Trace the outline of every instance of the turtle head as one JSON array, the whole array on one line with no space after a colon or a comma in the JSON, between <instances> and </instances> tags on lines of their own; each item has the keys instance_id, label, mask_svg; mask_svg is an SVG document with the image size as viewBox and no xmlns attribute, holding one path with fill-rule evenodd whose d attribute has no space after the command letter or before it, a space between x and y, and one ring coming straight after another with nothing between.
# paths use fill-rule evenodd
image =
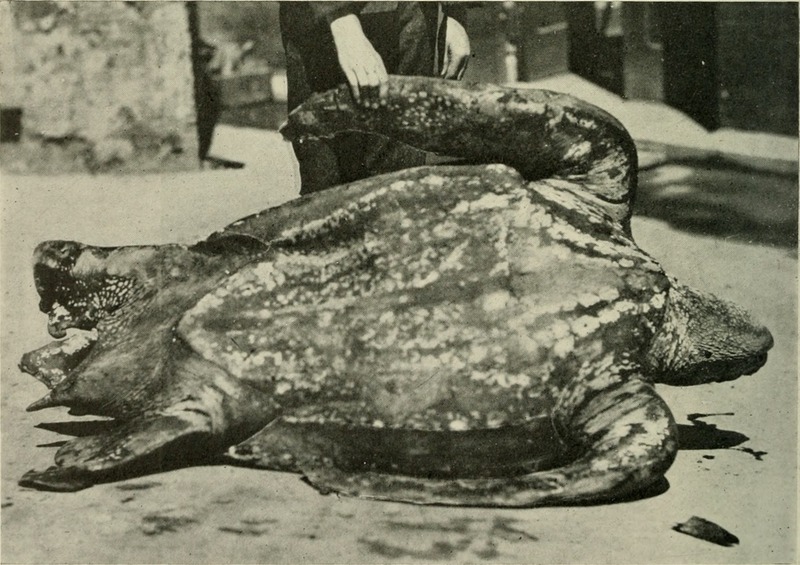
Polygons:
<instances>
[{"instance_id":1,"label":"turtle head","mask_svg":"<svg viewBox=\"0 0 800 565\"><path fill-rule=\"evenodd\" d=\"M744 375L753 374L766 363L768 350L773 346L773 337L767 328L754 320L747 312L735 305L709 294L700 293L673 281L669 294L663 323L656 333L649 354L652 365L657 368L657 382L674 385L690 385L729 381Z\"/></svg>"},{"instance_id":2,"label":"turtle head","mask_svg":"<svg viewBox=\"0 0 800 565\"><path fill-rule=\"evenodd\" d=\"M134 276L134 265L140 264L153 253L152 248L122 247L94 247L71 241L49 241L41 244L35 249L33 264L35 286L40 298L39 309L49 315L48 331L54 338L64 337L67 328L92 329L104 316L120 307L139 286L139 277Z\"/></svg>"}]
</instances>

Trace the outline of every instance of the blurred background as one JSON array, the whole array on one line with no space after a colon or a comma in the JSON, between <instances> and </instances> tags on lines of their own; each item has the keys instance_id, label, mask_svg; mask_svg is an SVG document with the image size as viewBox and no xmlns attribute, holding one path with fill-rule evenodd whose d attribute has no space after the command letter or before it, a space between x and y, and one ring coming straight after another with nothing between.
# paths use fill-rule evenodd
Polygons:
<instances>
[{"instance_id":1,"label":"blurred background","mask_svg":"<svg viewBox=\"0 0 800 565\"><path fill-rule=\"evenodd\" d=\"M728 127L795 135L798 129L798 7L796 3L592 2L483 2L469 10L469 32L474 54L466 79L479 82L505 83L532 80L572 72L624 98L662 101L682 111L708 129ZM251 2L221 3L201 2L197 4L200 35L210 43L242 56L235 64L213 67L221 79L223 105L230 110L274 100L282 101L281 79L270 82L271 77L283 75L283 54L278 25L276 2ZM278 109L276 119L262 117L264 125L283 119ZM231 119L237 112L226 112L225 119Z\"/></svg>"},{"instance_id":2,"label":"blurred background","mask_svg":"<svg viewBox=\"0 0 800 565\"><path fill-rule=\"evenodd\" d=\"M194 167L206 156L215 122L274 129L285 119L285 73L276 2L203 2L191 3L105 2L99 3L42 1L38 2L3 2L0 61L3 149L0 164L16 172L50 170L130 171ZM519 83L566 75L577 76L625 99L661 102L683 113L707 130L729 128L796 136L798 129L798 9L796 3L532 2L480 2L469 10L469 30L474 54L466 80L500 83Z\"/></svg>"}]
</instances>

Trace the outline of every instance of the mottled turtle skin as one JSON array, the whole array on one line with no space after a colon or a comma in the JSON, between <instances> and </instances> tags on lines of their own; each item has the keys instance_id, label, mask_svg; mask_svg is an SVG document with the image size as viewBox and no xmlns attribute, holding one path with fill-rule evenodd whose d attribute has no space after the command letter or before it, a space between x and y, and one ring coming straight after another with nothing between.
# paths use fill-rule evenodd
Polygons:
<instances>
[{"instance_id":1,"label":"mottled turtle skin","mask_svg":"<svg viewBox=\"0 0 800 565\"><path fill-rule=\"evenodd\" d=\"M217 456L264 468L301 472L320 491L405 502L489 506L529 506L609 501L632 496L662 479L677 450L675 422L653 383L687 385L734 379L762 367L773 341L769 332L737 307L680 285L632 241L629 222L636 179L636 149L623 127L607 113L563 94L392 76L387 108L355 108L345 88L314 97L292 114L284 135L296 141L346 130L372 131L429 151L463 158L464 164L415 168L369 178L247 217L195 245L100 248L73 242L45 242L36 251L34 273L43 311L50 314L49 333L62 339L26 355L20 365L52 390L28 409L68 405L73 413L114 417L120 424L98 435L74 438L58 450L53 468L24 475L21 484L51 490L72 490L153 470L162 461L185 462Z\"/></svg>"}]
</instances>

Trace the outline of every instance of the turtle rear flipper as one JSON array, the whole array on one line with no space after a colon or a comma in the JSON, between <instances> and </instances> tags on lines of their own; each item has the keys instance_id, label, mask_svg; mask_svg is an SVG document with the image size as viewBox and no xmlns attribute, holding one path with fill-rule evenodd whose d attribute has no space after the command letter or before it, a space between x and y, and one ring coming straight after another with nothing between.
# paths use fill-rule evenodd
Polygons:
<instances>
[{"instance_id":1,"label":"turtle rear flipper","mask_svg":"<svg viewBox=\"0 0 800 565\"><path fill-rule=\"evenodd\" d=\"M84 489L97 483L118 480L148 471L167 469L186 463L186 461L207 452L211 446L211 423L206 415L190 411L181 411L168 414L151 414L125 423L105 434L77 438L70 441L60 448L55 457L56 465L44 471L28 471L19 482L20 486L57 491L74 491Z\"/></svg>"},{"instance_id":2,"label":"turtle rear flipper","mask_svg":"<svg viewBox=\"0 0 800 565\"><path fill-rule=\"evenodd\" d=\"M439 504L464 506L525 507L592 502L610 502L625 499L657 482L673 461L677 448L675 423L668 408L651 386L636 379L595 397L580 409L569 422L573 438L586 444L584 454L569 464L553 469L504 478L484 478L445 480L393 475L371 472L347 473L334 468L318 466L303 469L305 476L317 490L367 498L421 504Z\"/></svg>"},{"instance_id":3,"label":"turtle rear flipper","mask_svg":"<svg viewBox=\"0 0 800 565\"><path fill-rule=\"evenodd\" d=\"M631 137L619 121L601 109L565 94L533 89L518 89L481 84L465 84L425 77L392 77L388 79L387 106L378 110L365 109L354 103L349 90L344 86L322 93L316 93L290 113L281 133L290 141L331 137L343 131L361 131L384 136L422 150L461 159L472 164L503 163L516 169L526 180L557 179L580 185L580 192L594 200L595 205L605 210L628 232L636 181L637 162L636 147Z\"/></svg>"}]
</instances>

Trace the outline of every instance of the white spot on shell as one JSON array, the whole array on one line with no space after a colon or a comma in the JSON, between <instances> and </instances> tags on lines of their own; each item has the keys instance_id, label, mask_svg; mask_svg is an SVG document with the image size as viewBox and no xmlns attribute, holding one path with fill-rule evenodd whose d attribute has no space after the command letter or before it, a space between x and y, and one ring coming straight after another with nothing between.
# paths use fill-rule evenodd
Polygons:
<instances>
[{"instance_id":1,"label":"white spot on shell","mask_svg":"<svg viewBox=\"0 0 800 565\"><path fill-rule=\"evenodd\" d=\"M440 270L458 270L463 268L461 261L465 251L469 244L468 240L458 245L442 262L440 265Z\"/></svg>"},{"instance_id":2,"label":"white spot on shell","mask_svg":"<svg viewBox=\"0 0 800 565\"><path fill-rule=\"evenodd\" d=\"M440 360L436 357L432 355L424 355L419 359L418 367L422 369L436 369L440 367Z\"/></svg>"},{"instance_id":3,"label":"white spot on shell","mask_svg":"<svg viewBox=\"0 0 800 565\"><path fill-rule=\"evenodd\" d=\"M451 222L444 222L433 227L432 233L436 238L443 239L448 239L456 236L458 232L456 225ZM414 223L409 219L404 219L403 222L402 227L412 227ZM407 220L408 222L408 226L404 225Z\"/></svg>"},{"instance_id":4,"label":"white spot on shell","mask_svg":"<svg viewBox=\"0 0 800 565\"><path fill-rule=\"evenodd\" d=\"M620 315L618 311L612 307L602 309L598 314L598 318L601 324L606 324L613 323L619 319Z\"/></svg>"},{"instance_id":5,"label":"white spot on shell","mask_svg":"<svg viewBox=\"0 0 800 565\"><path fill-rule=\"evenodd\" d=\"M454 431L464 431L469 428L468 424L465 420L457 419L458 420L453 420L449 422L448 426L449 430Z\"/></svg>"},{"instance_id":6,"label":"white spot on shell","mask_svg":"<svg viewBox=\"0 0 800 565\"><path fill-rule=\"evenodd\" d=\"M440 277L439 272L435 271L431 271L427 276L423 278L415 277L412 281L411 286L415 288L421 288L433 283L437 281Z\"/></svg>"},{"instance_id":7,"label":"white spot on shell","mask_svg":"<svg viewBox=\"0 0 800 565\"><path fill-rule=\"evenodd\" d=\"M563 338L570 334L570 328L569 324L565 321L561 320L556 320L551 327L553 335L556 339Z\"/></svg>"},{"instance_id":8,"label":"white spot on shell","mask_svg":"<svg viewBox=\"0 0 800 565\"><path fill-rule=\"evenodd\" d=\"M579 295L577 300L580 305L587 308L592 306L596 304L602 300L599 295L588 293Z\"/></svg>"},{"instance_id":9,"label":"white spot on shell","mask_svg":"<svg viewBox=\"0 0 800 565\"><path fill-rule=\"evenodd\" d=\"M574 339L572 335L569 335L566 337L558 340L555 344L553 348L554 354L558 357L563 358L573 351L574 347Z\"/></svg>"},{"instance_id":10,"label":"white spot on shell","mask_svg":"<svg viewBox=\"0 0 800 565\"><path fill-rule=\"evenodd\" d=\"M470 210L473 211L503 208L508 207L510 198L506 195L499 195L490 193L483 196L470 204Z\"/></svg>"},{"instance_id":11,"label":"white spot on shell","mask_svg":"<svg viewBox=\"0 0 800 565\"><path fill-rule=\"evenodd\" d=\"M542 229L549 228L553 224L553 220L552 216L548 213L542 210L536 209L530 216L530 224L532 228L537 229Z\"/></svg>"},{"instance_id":12,"label":"white spot on shell","mask_svg":"<svg viewBox=\"0 0 800 565\"><path fill-rule=\"evenodd\" d=\"M491 172L506 173L506 174L510 173L518 177L518 173L512 168L506 165L497 163L486 166L486 170Z\"/></svg>"},{"instance_id":13,"label":"white spot on shell","mask_svg":"<svg viewBox=\"0 0 800 565\"><path fill-rule=\"evenodd\" d=\"M486 294L483 299L483 310L492 312L500 310L506 307L511 300L511 296L509 292L502 290Z\"/></svg>"},{"instance_id":14,"label":"white spot on shell","mask_svg":"<svg viewBox=\"0 0 800 565\"><path fill-rule=\"evenodd\" d=\"M665 302L665 297L664 293L658 293L651 298L650 303L655 309L660 309L664 306Z\"/></svg>"},{"instance_id":15,"label":"white spot on shell","mask_svg":"<svg viewBox=\"0 0 800 565\"><path fill-rule=\"evenodd\" d=\"M215 293L209 293L200 300L197 303L194 308L187 313L187 319L190 320L194 318L199 318L223 304L223 299Z\"/></svg>"},{"instance_id":16,"label":"white spot on shell","mask_svg":"<svg viewBox=\"0 0 800 565\"><path fill-rule=\"evenodd\" d=\"M591 152L592 146L589 141L584 141L580 143L573 144L564 156L566 160L580 159L580 158L584 157Z\"/></svg>"},{"instance_id":17,"label":"white spot on shell","mask_svg":"<svg viewBox=\"0 0 800 565\"><path fill-rule=\"evenodd\" d=\"M577 337L586 337L600 327L600 322L598 318L594 316L582 316L573 322L572 326L572 330Z\"/></svg>"},{"instance_id":18,"label":"white spot on shell","mask_svg":"<svg viewBox=\"0 0 800 565\"><path fill-rule=\"evenodd\" d=\"M615 300L619 297L619 293L617 289L613 287L606 287L601 290L598 294L600 298L608 302Z\"/></svg>"},{"instance_id":19,"label":"white spot on shell","mask_svg":"<svg viewBox=\"0 0 800 565\"><path fill-rule=\"evenodd\" d=\"M481 362L487 357L488 353L488 348L482 345L474 345L470 350L468 358L468 362L472 364L476 364Z\"/></svg>"},{"instance_id":20,"label":"white spot on shell","mask_svg":"<svg viewBox=\"0 0 800 565\"><path fill-rule=\"evenodd\" d=\"M617 311L621 313L625 313L635 309L635 304L630 301L626 300L622 300L615 303L614 307Z\"/></svg>"}]
</instances>

